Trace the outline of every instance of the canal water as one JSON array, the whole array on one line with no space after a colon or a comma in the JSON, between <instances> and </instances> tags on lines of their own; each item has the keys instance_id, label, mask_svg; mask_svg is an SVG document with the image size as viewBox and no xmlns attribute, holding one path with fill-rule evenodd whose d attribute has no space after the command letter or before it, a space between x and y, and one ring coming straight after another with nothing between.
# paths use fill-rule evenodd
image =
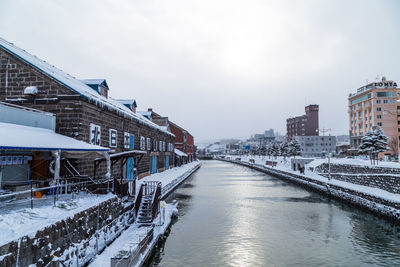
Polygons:
<instances>
[{"instance_id":1,"label":"canal water","mask_svg":"<svg viewBox=\"0 0 400 267\"><path fill-rule=\"evenodd\" d=\"M177 201L179 210L178 218L172 226L171 231L165 243L161 244L149 266L322 266L400 266L400 227L361 210L327 198L276 178L242 166L220 161L204 161L201 168L168 198L168 202Z\"/></svg>"}]
</instances>

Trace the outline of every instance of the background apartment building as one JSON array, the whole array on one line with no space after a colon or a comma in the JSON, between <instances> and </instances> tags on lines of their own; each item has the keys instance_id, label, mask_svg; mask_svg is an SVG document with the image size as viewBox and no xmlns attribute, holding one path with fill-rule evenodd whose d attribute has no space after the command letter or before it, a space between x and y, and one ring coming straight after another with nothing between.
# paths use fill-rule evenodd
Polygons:
<instances>
[{"instance_id":1,"label":"background apartment building","mask_svg":"<svg viewBox=\"0 0 400 267\"><path fill-rule=\"evenodd\" d=\"M319 111L319 106L315 104L311 105L305 106L305 115L289 118L287 120L287 137L289 141L295 136L317 136L318 134L319 121L318 117Z\"/></svg>"},{"instance_id":2,"label":"background apartment building","mask_svg":"<svg viewBox=\"0 0 400 267\"><path fill-rule=\"evenodd\" d=\"M389 143L396 143L395 148L398 147L399 133L400 133L399 124L399 106L397 101L399 96L399 89L396 82L387 80L383 76L380 82L374 82L357 89L357 92L349 95L348 99L348 103L350 143L351 147L355 149L359 147L362 138L366 132L373 130L373 128L377 126L381 127L385 134L389 139ZM391 151L385 154L393 154L393 151ZM394 153L397 154L397 150Z\"/></svg>"},{"instance_id":3,"label":"background apartment building","mask_svg":"<svg viewBox=\"0 0 400 267\"><path fill-rule=\"evenodd\" d=\"M293 139L297 140L300 145L301 149L301 156L306 157L320 157L326 155L330 153L336 154L336 136L294 136Z\"/></svg>"}]
</instances>

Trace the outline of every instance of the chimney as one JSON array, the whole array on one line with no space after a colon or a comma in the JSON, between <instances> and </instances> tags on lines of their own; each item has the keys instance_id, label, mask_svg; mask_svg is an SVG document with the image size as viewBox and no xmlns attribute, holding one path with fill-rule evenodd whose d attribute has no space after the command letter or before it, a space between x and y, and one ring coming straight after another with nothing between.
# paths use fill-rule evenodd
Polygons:
<instances>
[{"instance_id":1,"label":"chimney","mask_svg":"<svg viewBox=\"0 0 400 267\"><path fill-rule=\"evenodd\" d=\"M151 112L153 111L152 108L148 108L148 111Z\"/></svg>"}]
</instances>

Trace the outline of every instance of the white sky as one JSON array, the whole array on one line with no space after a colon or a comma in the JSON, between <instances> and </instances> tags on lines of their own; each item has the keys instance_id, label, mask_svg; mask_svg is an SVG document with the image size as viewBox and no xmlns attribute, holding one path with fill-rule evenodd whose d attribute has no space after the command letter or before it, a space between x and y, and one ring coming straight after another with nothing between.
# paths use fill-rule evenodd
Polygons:
<instances>
[{"instance_id":1,"label":"white sky","mask_svg":"<svg viewBox=\"0 0 400 267\"><path fill-rule=\"evenodd\" d=\"M234 137L243 137L272 128L284 134L286 130L286 117L304 114L304 104L320 104L320 127L332 128L332 134L348 134L347 95L367 82L373 82L377 75L384 75L389 79L400 83L400 15L400 1L293 1L253 1L213 0L123 1L101 0L92 1L62 0L0 0L0 36L78 78L106 78L110 88L109 94L116 98L136 98L140 110L145 110L149 107L189 130L195 137L195 141Z\"/></svg>"}]
</instances>

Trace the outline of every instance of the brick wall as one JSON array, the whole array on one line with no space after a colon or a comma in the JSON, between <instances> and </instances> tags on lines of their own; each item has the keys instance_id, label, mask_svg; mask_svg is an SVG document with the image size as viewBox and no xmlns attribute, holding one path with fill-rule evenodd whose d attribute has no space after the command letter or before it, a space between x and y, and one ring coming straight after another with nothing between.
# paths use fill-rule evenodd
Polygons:
<instances>
[{"instance_id":1,"label":"brick wall","mask_svg":"<svg viewBox=\"0 0 400 267\"><path fill-rule=\"evenodd\" d=\"M89 141L90 127L90 123L98 124L101 128L101 146L109 147L109 129L112 128L118 131L117 147L112 149L116 152L121 152L125 150L123 147L123 138L124 132L129 132L135 136L135 140L134 149L139 149L140 136L149 137L153 140L164 141L167 143L174 143L174 137L136 120L97 104L79 95L60 83L44 74L28 64L15 57L15 56L0 48L0 101L4 101L56 114L56 132L71 137L87 142ZM142 158L137 168L141 178L149 174L151 158L150 151ZM81 174L93 175L93 160L76 160L77 167ZM170 166L173 166L173 154L169 152L164 152L158 151L154 153L158 156L158 169L163 169L165 164L164 155L170 155ZM39 93L34 99L23 94L24 89L28 86L37 86ZM116 178L121 176L121 169L118 162L113 169L113 174ZM99 167L98 174L100 176L105 174L106 163L102 163ZM8 79L7 94L5 89L6 85L6 67L8 63Z\"/></svg>"}]
</instances>

